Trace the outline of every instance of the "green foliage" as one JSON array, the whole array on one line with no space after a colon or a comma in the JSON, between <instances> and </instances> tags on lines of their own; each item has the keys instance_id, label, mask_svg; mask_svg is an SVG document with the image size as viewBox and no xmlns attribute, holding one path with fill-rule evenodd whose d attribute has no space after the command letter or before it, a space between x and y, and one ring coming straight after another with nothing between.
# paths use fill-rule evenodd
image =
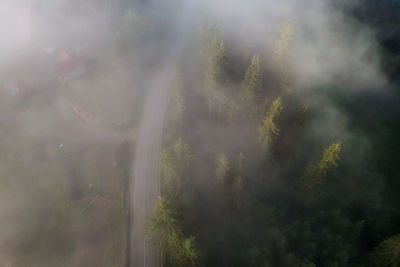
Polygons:
<instances>
[{"instance_id":1,"label":"green foliage","mask_svg":"<svg viewBox=\"0 0 400 267\"><path fill-rule=\"evenodd\" d=\"M178 221L175 219L176 215L176 211L172 206L170 202L163 198L160 198L153 212L153 217L149 222L145 233L149 236L152 243L159 248L163 261L167 263L167 265L181 267L192 266L196 266L199 259L199 253L195 247L195 241L194 237L185 238L180 230Z\"/></svg>"},{"instance_id":2,"label":"green foliage","mask_svg":"<svg viewBox=\"0 0 400 267\"><path fill-rule=\"evenodd\" d=\"M146 229L146 234L150 236L150 241L159 248L161 254L164 259L165 255L168 251L169 247L169 240L171 235L177 228L178 221L175 218L176 214L176 210L172 206L165 198L160 198L155 207L153 212L153 216Z\"/></svg>"},{"instance_id":3,"label":"green foliage","mask_svg":"<svg viewBox=\"0 0 400 267\"><path fill-rule=\"evenodd\" d=\"M227 176L230 169L229 162L229 161L226 155L224 154L219 154L216 159L216 167L215 176L218 183L222 185L226 183L227 181Z\"/></svg>"},{"instance_id":4,"label":"green foliage","mask_svg":"<svg viewBox=\"0 0 400 267\"><path fill-rule=\"evenodd\" d=\"M294 31L292 21L288 20L281 26L278 40L276 42L274 51L273 60L275 67L277 71L281 87L283 90L288 91L289 89L289 76L287 64L289 56L289 53L292 47L294 38Z\"/></svg>"},{"instance_id":5,"label":"green foliage","mask_svg":"<svg viewBox=\"0 0 400 267\"><path fill-rule=\"evenodd\" d=\"M228 105L226 111L226 117L227 121L230 125L234 125L238 120L240 115L240 110L239 105L235 102L237 101L232 100Z\"/></svg>"},{"instance_id":6,"label":"green foliage","mask_svg":"<svg viewBox=\"0 0 400 267\"><path fill-rule=\"evenodd\" d=\"M317 166L311 165L307 170L307 174L302 178L303 186L308 190L313 190L318 188L326 182L327 175L332 168L338 166L337 162L340 158L339 159L339 154L342 148L341 142L340 141L330 145L328 148L326 148L320 161Z\"/></svg>"},{"instance_id":7,"label":"green foliage","mask_svg":"<svg viewBox=\"0 0 400 267\"><path fill-rule=\"evenodd\" d=\"M321 160L318 165L317 175L320 177L325 179L326 176L329 171L332 167L336 167L338 166L337 162L340 158L339 159L339 154L342 148L342 145L340 141L330 145L324 152Z\"/></svg>"},{"instance_id":8,"label":"green foliage","mask_svg":"<svg viewBox=\"0 0 400 267\"><path fill-rule=\"evenodd\" d=\"M228 104L229 100L225 95L223 91L221 90L210 89L207 94L208 95L207 102L209 114L211 117L214 113L220 121L223 118L226 113L227 107ZM228 106L230 108L232 108L232 106ZM233 115L235 114L231 114L229 115Z\"/></svg>"},{"instance_id":9,"label":"green foliage","mask_svg":"<svg viewBox=\"0 0 400 267\"><path fill-rule=\"evenodd\" d=\"M183 185L184 181L184 171L189 165L193 158L189 145L184 142L182 138L177 139L170 147L163 149L163 150L160 156L161 166L161 170L163 191L167 194L177 194Z\"/></svg>"},{"instance_id":10,"label":"green foliage","mask_svg":"<svg viewBox=\"0 0 400 267\"><path fill-rule=\"evenodd\" d=\"M286 62L288 54L293 44L294 37L294 33L293 24L290 20L288 20L281 26L279 34L279 39L276 41L274 53L275 61L279 68L284 69L285 67Z\"/></svg>"},{"instance_id":11,"label":"green foliage","mask_svg":"<svg viewBox=\"0 0 400 267\"><path fill-rule=\"evenodd\" d=\"M216 89L218 84L222 79L224 59L225 59L226 53L225 49L224 42L218 38L217 33L214 33L208 43L208 54L207 59L208 57L206 72L206 89Z\"/></svg>"},{"instance_id":12,"label":"green foliage","mask_svg":"<svg viewBox=\"0 0 400 267\"><path fill-rule=\"evenodd\" d=\"M279 97L272 102L268 112L267 112L262 121L262 124L258 128L258 139L264 149L271 145L275 139L279 136L280 132L278 124L283 107L282 106L281 97Z\"/></svg>"},{"instance_id":13,"label":"green foliage","mask_svg":"<svg viewBox=\"0 0 400 267\"><path fill-rule=\"evenodd\" d=\"M370 139L380 137L364 138L362 131L355 136L352 125L343 132L339 127L330 132L331 120L338 118L328 114L331 108L338 111L338 102L347 105L343 98L334 103L331 97L326 101L313 94L312 90L301 90L288 94L294 80L291 75L290 58L294 41L293 24L289 21L282 26L273 54L273 68L261 69L259 56L254 55L249 66L241 55L252 55L254 50L236 54L227 53L223 43L213 27L206 28L201 45L206 49L187 52L192 58L186 63L192 70L181 69L186 73L182 77L194 92L204 89L208 107L199 106L197 96L185 98L187 107L195 107L193 114L191 108L187 110L191 128L183 125L178 130L191 137L194 151L199 153L195 160L196 171L185 168L183 172L169 162L166 166L172 166L169 177L178 177L181 184L184 179L196 179L196 185L171 186L177 198L171 201L177 209L182 229L187 233L195 234L205 254L206 266L280 266L284 267L297 266L305 267L326 266L366 266L366 253L383 233L396 232L396 204L384 206L397 196L381 197L385 187L372 188L383 183L390 171L367 176L373 167L364 168L362 160L354 161L349 160L352 156L362 158L358 152L367 152L361 148L356 152L352 149L359 144L370 143ZM169 258L171 266L188 265L197 253L192 253L193 239L184 237L178 232L172 231L167 245L170 249ZM321 142L344 138L349 148L343 154L341 142L331 144L320 151L320 159L310 162ZM254 130L258 130L257 139L263 148L273 147L274 153L266 154L255 145ZM206 112L228 121L230 127L215 121L207 121ZM396 155L383 153L379 157L386 158L375 163L381 166ZM396 146L395 137L379 143L381 147ZM233 157L217 153L221 151L246 151ZM382 210L391 215L390 219L372 218ZM313 110L311 118L309 102L297 107L300 99L310 99ZM374 123L369 118L381 112L371 111L371 116L362 116L366 124ZM259 120L249 115L249 108L264 116ZM365 187L373 197L365 201L374 203L364 205ZM357 104L354 108L355 124L360 124ZM275 82L279 83L281 97L276 98ZM363 238L359 239L364 218L367 226L363 233ZM324 127L323 131L315 134L316 125ZM369 158L378 159L374 153L366 153ZM213 181L219 185L217 192L212 187ZM396 171L392 171L395 185L399 183L395 178ZM198 73L199 87L193 77ZM375 101L359 101L370 104ZM269 79L265 84L262 77ZM231 63L224 67L225 62Z\"/></svg>"},{"instance_id":14,"label":"green foliage","mask_svg":"<svg viewBox=\"0 0 400 267\"><path fill-rule=\"evenodd\" d=\"M198 266L197 262L199 258L199 253L195 247L195 237L184 238L182 234L178 231L173 231L170 236L168 242L168 260L171 266L183 267Z\"/></svg>"},{"instance_id":15,"label":"green foliage","mask_svg":"<svg viewBox=\"0 0 400 267\"><path fill-rule=\"evenodd\" d=\"M260 96L260 92L262 84L261 73L260 63L260 59L258 55L254 55L248 68L246 72L243 84L244 91L242 91L241 96L242 101L246 104L251 105L254 107L254 104L259 101Z\"/></svg>"},{"instance_id":16,"label":"green foliage","mask_svg":"<svg viewBox=\"0 0 400 267\"><path fill-rule=\"evenodd\" d=\"M216 32L213 32L208 42L207 57L207 62L205 80L205 93L206 101L210 115L216 112L219 118L223 115L224 106L227 102L227 99L219 87L219 83L223 80L223 67L224 61L226 54L225 47L223 41L219 39Z\"/></svg>"},{"instance_id":17,"label":"green foliage","mask_svg":"<svg viewBox=\"0 0 400 267\"><path fill-rule=\"evenodd\" d=\"M381 243L377 246L375 247L374 252L370 255L372 265L374 266L389 267L396 267L400 266L400 235L396 235L389 238Z\"/></svg>"}]
</instances>

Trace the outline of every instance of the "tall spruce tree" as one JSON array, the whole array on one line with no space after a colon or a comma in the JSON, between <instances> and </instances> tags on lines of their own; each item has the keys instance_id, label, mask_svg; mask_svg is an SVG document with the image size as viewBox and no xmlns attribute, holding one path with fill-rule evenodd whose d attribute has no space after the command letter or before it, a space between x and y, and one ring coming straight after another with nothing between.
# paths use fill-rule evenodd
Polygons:
<instances>
[{"instance_id":1,"label":"tall spruce tree","mask_svg":"<svg viewBox=\"0 0 400 267\"><path fill-rule=\"evenodd\" d=\"M250 107L256 107L255 103L259 102L261 86L262 86L261 72L260 63L260 59L258 55L254 55L248 68L246 72L244 80L242 85L243 89L241 96L242 102Z\"/></svg>"},{"instance_id":2,"label":"tall spruce tree","mask_svg":"<svg viewBox=\"0 0 400 267\"><path fill-rule=\"evenodd\" d=\"M284 91L290 91L290 82L288 66L289 53L293 45L294 37L294 33L293 24L289 19L281 26L278 39L276 42L273 56L273 60L278 76L281 88Z\"/></svg>"},{"instance_id":3,"label":"tall spruce tree","mask_svg":"<svg viewBox=\"0 0 400 267\"><path fill-rule=\"evenodd\" d=\"M176 210L172 207L171 203L164 198L160 198L153 212L153 217L149 222L146 229L145 234L149 236L151 241L159 250L164 263L165 263L169 266L183 267L192 266L197 266L199 257L199 253L195 246L195 238L193 237L185 238L179 226L179 222L176 218Z\"/></svg>"},{"instance_id":4,"label":"tall spruce tree","mask_svg":"<svg viewBox=\"0 0 400 267\"><path fill-rule=\"evenodd\" d=\"M231 100L227 107L226 112L226 118L227 122L231 125L235 125L235 124L238 120L240 117L240 108L236 101L235 100Z\"/></svg>"},{"instance_id":5,"label":"tall spruce tree","mask_svg":"<svg viewBox=\"0 0 400 267\"><path fill-rule=\"evenodd\" d=\"M225 47L223 41L219 39L215 31L210 37L210 41L208 42L207 57L207 62L205 80L205 96L208 109L210 115L217 113L218 117L221 118L223 114L223 108L226 103L227 99L223 93L220 89L218 85L222 81L223 73L223 65L226 52Z\"/></svg>"},{"instance_id":6,"label":"tall spruce tree","mask_svg":"<svg viewBox=\"0 0 400 267\"><path fill-rule=\"evenodd\" d=\"M167 195L178 194L184 182L184 171L189 165L193 158L189 145L184 142L182 138L178 138L170 147L163 149L160 156L162 181L161 183L163 192Z\"/></svg>"},{"instance_id":7,"label":"tall spruce tree","mask_svg":"<svg viewBox=\"0 0 400 267\"><path fill-rule=\"evenodd\" d=\"M215 176L218 183L222 185L226 183L228 173L230 169L229 162L229 161L226 155L222 153L218 155L216 159L216 167Z\"/></svg>"},{"instance_id":8,"label":"tall spruce tree","mask_svg":"<svg viewBox=\"0 0 400 267\"><path fill-rule=\"evenodd\" d=\"M317 165L311 165L307 170L307 172L303 178L303 185L308 191L313 190L318 188L326 182L326 178L330 170L334 167L338 166L337 160L340 159L339 155L342 148L341 142L340 141L330 145L326 148L320 161Z\"/></svg>"},{"instance_id":9,"label":"tall spruce tree","mask_svg":"<svg viewBox=\"0 0 400 267\"><path fill-rule=\"evenodd\" d=\"M271 104L269 110L264 117L261 124L258 128L258 139L264 149L271 145L275 139L279 136L280 130L278 125L282 109L283 109L281 99L281 97L277 97Z\"/></svg>"}]
</instances>

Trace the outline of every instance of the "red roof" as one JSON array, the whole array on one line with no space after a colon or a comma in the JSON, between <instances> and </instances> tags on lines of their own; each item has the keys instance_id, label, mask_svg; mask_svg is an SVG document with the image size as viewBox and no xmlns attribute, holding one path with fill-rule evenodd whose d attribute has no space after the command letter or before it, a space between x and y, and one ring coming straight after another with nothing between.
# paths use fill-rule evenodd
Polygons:
<instances>
[{"instance_id":1,"label":"red roof","mask_svg":"<svg viewBox=\"0 0 400 267\"><path fill-rule=\"evenodd\" d=\"M58 63L55 66L55 70L58 75L63 76L85 65L85 63L83 59L76 55L67 55L63 54Z\"/></svg>"}]
</instances>

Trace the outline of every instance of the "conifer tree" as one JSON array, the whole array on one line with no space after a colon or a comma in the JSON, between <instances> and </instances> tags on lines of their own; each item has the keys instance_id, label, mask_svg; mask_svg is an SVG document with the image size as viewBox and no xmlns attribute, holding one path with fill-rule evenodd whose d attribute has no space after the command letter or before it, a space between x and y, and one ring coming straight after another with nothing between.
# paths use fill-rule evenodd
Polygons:
<instances>
[{"instance_id":1,"label":"conifer tree","mask_svg":"<svg viewBox=\"0 0 400 267\"><path fill-rule=\"evenodd\" d=\"M184 182L184 171L189 165L193 158L189 145L184 142L182 138L177 139L170 147L163 149L163 150L160 156L161 166L162 184L164 193L168 195L171 194L177 194L179 190L182 186Z\"/></svg>"},{"instance_id":2,"label":"conifer tree","mask_svg":"<svg viewBox=\"0 0 400 267\"><path fill-rule=\"evenodd\" d=\"M167 261L172 265L170 266L185 267L196 266L199 258L199 253L195 247L195 238L193 237L185 238L180 231L173 231L169 237L168 244L168 248Z\"/></svg>"},{"instance_id":3,"label":"conifer tree","mask_svg":"<svg viewBox=\"0 0 400 267\"><path fill-rule=\"evenodd\" d=\"M396 267L400 266L400 235L395 235L386 240L382 242L377 246L375 247L374 252L371 254L370 259L371 257L372 266L387 267Z\"/></svg>"},{"instance_id":4,"label":"conifer tree","mask_svg":"<svg viewBox=\"0 0 400 267\"><path fill-rule=\"evenodd\" d=\"M211 38L208 44L207 59L205 89L205 93L206 101L208 108L209 114L217 113L218 117L221 117L223 113L224 103L225 105L227 100L222 91L218 88L218 84L222 81L223 71L223 66L225 55L225 47L223 41L219 39L215 31L211 36Z\"/></svg>"},{"instance_id":5,"label":"conifer tree","mask_svg":"<svg viewBox=\"0 0 400 267\"><path fill-rule=\"evenodd\" d=\"M223 71L222 67L224 60L226 52L225 51L225 47L223 41L218 38L217 33L214 33L211 37L208 46L208 53L207 57L208 59L207 63L206 76L206 89L216 89L218 84L222 78L222 71Z\"/></svg>"},{"instance_id":6,"label":"conifer tree","mask_svg":"<svg viewBox=\"0 0 400 267\"><path fill-rule=\"evenodd\" d=\"M275 139L279 136L280 130L278 125L282 109L283 109L281 101L281 97L277 97L271 104L269 110L264 117L261 124L258 129L258 138L261 145L264 149L271 145Z\"/></svg>"},{"instance_id":7,"label":"conifer tree","mask_svg":"<svg viewBox=\"0 0 400 267\"><path fill-rule=\"evenodd\" d=\"M166 199L160 198L153 212L153 216L147 226L145 234L149 236L152 243L159 248L160 253L164 263L165 262L171 266L183 267L190 266L196 266L199 258L199 253L195 247L195 238L193 237L185 238L180 229L178 221L176 218L176 211Z\"/></svg>"},{"instance_id":8,"label":"conifer tree","mask_svg":"<svg viewBox=\"0 0 400 267\"><path fill-rule=\"evenodd\" d=\"M324 180L330 170L331 169L338 166L337 162L340 158L339 159L339 154L342 148L341 142L340 141L330 145L324 152L321 160L318 165L317 170L318 168L317 174L323 181L321 182L324 182Z\"/></svg>"},{"instance_id":9,"label":"conifer tree","mask_svg":"<svg viewBox=\"0 0 400 267\"><path fill-rule=\"evenodd\" d=\"M330 145L328 148L326 148L320 161L316 166L312 165L307 169L307 173L303 179L304 186L309 190L312 190L322 185L326 182L326 178L329 171L334 167L338 166L337 162L340 158L339 159L339 154L342 148L341 142L340 141Z\"/></svg>"},{"instance_id":10,"label":"conifer tree","mask_svg":"<svg viewBox=\"0 0 400 267\"><path fill-rule=\"evenodd\" d=\"M150 241L156 245L157 245L163 258L164 258L168 250L169 240L171 234L176 230L178 222L175 218L176 214L176 210L172 206L165 198L160 198L155 207L153 211L152 219L147 226L145 233L150 236Z\"/></svg>"},{"instance_id":11,"label":"conifer tree","mask_svg":"<svg viewBox=\"0 0 400 267\"><path fill-rule=\"evenodd\" d=\"M216 170L215 175L218 183L222 185L226 183L227 176L230 169L229 162L229 161L226 155L224 154L219 154L216 159Z\"/></svg>"},{"instance_id":12,"label":"conifer tree","mask_svg":"<svg viewBox=\"0 0 400 267\"><path fill-rule=\"evenodd\" d=\"M255 106L253 105L258 102L260 96L260 92L262 83L261 74L260 64L260 60L258 55L254 55L248 68L246 72L245 77L243 83L243 90L241 94L241 98L244 104Z\"/></svg>"},{"instance_id":13,"label":"conifer tree","mask_svg":"<svg viewBox=\"0 0 400 267\"><path fill-rule=\"evenodd\" d=\"M288 56L293 44L294 36L294 31L292 21L288 20L281 26L279 39L276 42L274 51L273 60L275 67L278 73L280 85L282 90L288 91L290 86L290 82L288 70L287 66Z\"/></svg>"},{"instance_id":14,"label":"conifer tree","mask_svg":"<svg viewBox=\"0 0 400 267\"><path fill-rule=\"evenodd\" d=\"M227 122L231 125L233 125L238 121L239 117L240 108L236 102L237 101L232 100L227 107L226 114L226 118Z\"/></svg>"}]
</instances>

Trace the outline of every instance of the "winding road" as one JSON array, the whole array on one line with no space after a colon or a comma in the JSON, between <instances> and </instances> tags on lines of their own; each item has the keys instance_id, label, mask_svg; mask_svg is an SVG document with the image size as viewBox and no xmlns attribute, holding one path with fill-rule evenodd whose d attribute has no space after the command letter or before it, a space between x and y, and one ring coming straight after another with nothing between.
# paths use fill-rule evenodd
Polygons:
<instances>
[{"instance_id":1,"label":"winding road","mask_svg":"<svg viewBox=\"0 0 400 267\"><path fill-rule=\"evenodd\" d=\"M144 234L144 230L147 222L151 216L154 207L160 195L159 176L159 157L161 145L164 121L168 103L168 94L177 60L185 42L186 33L189 28L194 1L190 0L186 0L181 3L182 7L179 11L179 17L175 18L171 24L168 30L171 34L162 51L165 54L159 68L155 71L149 86L149 90L144 108L139 131L136 136L136 145L129 184L130 196L130 227L128 251L128 267L158 267L162 265L160 256L156 248L150 244Z\"/></svg>"}]
</instances>

